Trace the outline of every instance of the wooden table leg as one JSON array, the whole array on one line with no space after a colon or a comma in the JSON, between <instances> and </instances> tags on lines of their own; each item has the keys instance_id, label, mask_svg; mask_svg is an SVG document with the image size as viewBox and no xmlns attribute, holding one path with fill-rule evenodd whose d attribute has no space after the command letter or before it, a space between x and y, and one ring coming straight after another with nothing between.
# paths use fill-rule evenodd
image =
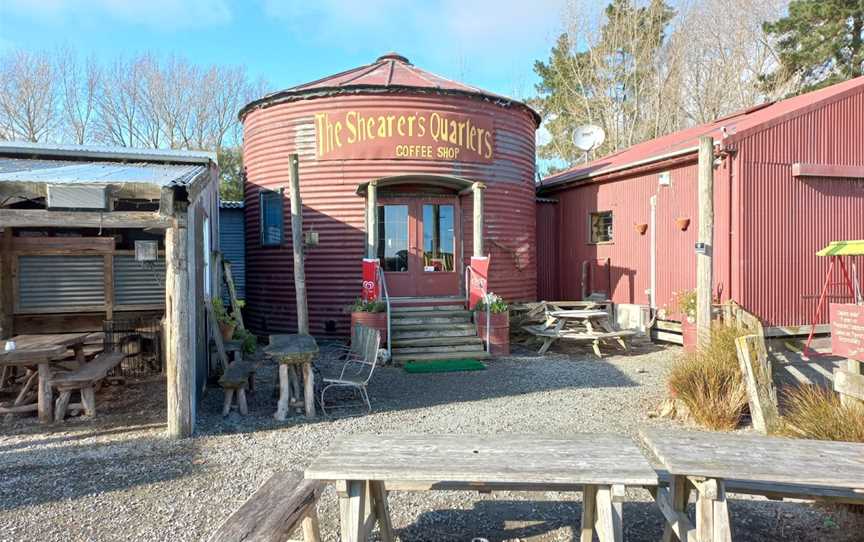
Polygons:
<instances>
[{"instance_id":1,"label":"wooden table leg","mask_svg":"<svg viewBox=\"0 0 864 542\"><path fill-rule=\"evenodd\" d=\"M321 538L319 521L316 509L315 508L316 504L313 504L307 516L302 519L302 529L304 542L320 542Z\"/></svg>"},{"instance_id":2,"label":"wooden table leg","mask_svg":"<svg viewBox=\"0 0 864 542\"><path fill-rule=\"evenodd\" d=\"M581 529L580 542L592 542L596 517L596 503L597 485L583 485L582 509L580 531Z\"/></svg>"},{"instance_id":3,"label":"wooden table leg","mask_svg":"<svg viewBox=\"0 0 864 542\"><path fill-rule=\"evenodd\" d=\"M274 418L279 421L284 421L286 420L289 407L290 398L289 365L279 363L279 399L277 405L277 409L274 415Z\"/></svg>"},{"instance_id":4,"label":"wooden table leg","mask_svg":"<svg viewBox=\"0 0 864 542\"><path fill-rule=\"evenodd\" d=\"M37 409L39 418L41 422L49 423L53 421L53 402L52 391L50 383L51 374L50 365L47 363L42 363L38 365L38 405Z\"/></svg>"},{"instance_id":5,"label":"wooden table leg","mask_svg":"<svg viewBox=\"0 0 864 542\"><path fill-rule=\"evenodd\" d=\"M25 382L23 386L13 403L13 406L23 405L28 395L38 380L38 371L32 371L28 370L28 374L26 378Z\"/></svg>"},{"instance_id":6,"label":"wooden table leg","mask_svg":"<svg viewBox=\"0 0 864 542\"><path fill-rule=\"evenodd\" d=\"M304 392L305 409L307 418L313 418L316 414L315 410L314 383L314 374L311 360L303 364L302 368L303 372Z\"/></svg>"},{"instance_id":7,"label":"wooden table leg","mask_svg":"<svg viewBox=\"0 0 864 542\"><path fill-rule=\"evenodd\" d=\"M623 485L614 485L610 486L598 486L596 492L596 509L595 528L600 542L623 542L623 522L622 518L624 495L625 490Z\"/></svg>"},{"instance_id":8,"label":"wooden table leg","mask_svg":"<svg viewBox=\"0 0 864 542\"><path fill-rule=\"evenodd\" d=\"M655 497L662 511L665 505L668 504L674 514L680 519L675 520L675 525L669 523L668 517L662 538L662 542L687 542L686 535L683 539L676 534L676 530L683 533L688 531L690 526L689 520L683 521L686 512L690 494L690 489L686 477L682 476L672 476L670 480L668 492L658 490L658 497ZM668 503L660 501L668 494Z\"/></svg>"},{"instance_id":9,"label":"wooden table leg","mask_svg":"<svg viewBox=\"0 0 864 542\"><path fill-rule=\"evenodd\" d=\"M78 362L79 366L83 366L87 362L83 344L78 344L73 347L74 354L77 362Z\"/></svg>"},{"instance_id":10,"label":"wooden table leg","mask_svg":"<svg viewBox=\"0 0 864 542\"><path fill-rule=\"evenodd\" d=\"M394 542L394 537L393 530L389 513L389 507L387 501L387 495L384 482L370 482L370 488L374 510L378 522L380 537L383 542Z\"/></svg>"},{"instance_id":11,"label":"wooden table leg","mask_svg":"<svg viewBox=\"0 0 864 542\"><path fill-rule=\"evenodd\" d=\"M337 482L336 487L340 502L340 525L342 542L365 542L367 534L364 527L365 520L369 512L366 507L368 497L367 492L368 482L351 480Z\"/></svg>"},{"instance_id":12,"label":"wooden table leg","mask_svg":"<svg viewBox=\"0 0 864 542\"><path fill-rule=\"evenodd\" d=\"M699 542L731 542L731 530L726 499L724 481L717 479L710 479L690 478L698 493L696 505L696 531Z\"/></svg>"}]
</instances>

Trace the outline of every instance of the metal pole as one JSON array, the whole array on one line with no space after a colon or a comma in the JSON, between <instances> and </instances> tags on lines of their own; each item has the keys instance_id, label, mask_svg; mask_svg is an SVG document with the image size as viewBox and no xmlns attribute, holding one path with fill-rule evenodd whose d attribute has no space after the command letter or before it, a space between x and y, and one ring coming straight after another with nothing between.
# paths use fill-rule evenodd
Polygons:
<instances>
[{"instance_id":1,"label":"metal pole","mask_svg":"<svg viewBox=\"0 0 864 542\"><path fill-rule=\"evenodd\" d=\"M367 258L374 259L378 257L377 236L378 230L377 217L377 183L373 181L368 183L367 188Z\"/></svg>"}]
</instances>

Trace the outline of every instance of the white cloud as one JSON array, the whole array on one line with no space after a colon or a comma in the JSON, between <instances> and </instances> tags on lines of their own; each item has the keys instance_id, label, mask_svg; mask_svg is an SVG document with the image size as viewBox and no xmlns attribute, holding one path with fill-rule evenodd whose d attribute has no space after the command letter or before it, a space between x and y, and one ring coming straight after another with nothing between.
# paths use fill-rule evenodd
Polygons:
<instances>
[{"instance_id":1,"label":"white cloud","mask_svg":"<svg viewBox=\"0 0 864 542\"><path fill-rule=\"evenodd\" d=\"M0 17L4 12L43 21L67 24L79 20L102 20L107 19L127 23L140 24L159 29L170 29L224 24L232 21L232 14L228 0L25 0L4 0L0 5Z\"/></svg>"}]
</instances>

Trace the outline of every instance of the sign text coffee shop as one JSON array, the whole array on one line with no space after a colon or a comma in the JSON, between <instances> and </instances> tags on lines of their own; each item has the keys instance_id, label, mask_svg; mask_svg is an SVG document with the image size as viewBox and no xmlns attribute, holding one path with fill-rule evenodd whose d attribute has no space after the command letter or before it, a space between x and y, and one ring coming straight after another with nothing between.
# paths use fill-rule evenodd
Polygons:
<instances>
[{"instance_id":1,"label":"sign text coffee shop","mask_svg":"<svg viewBox=\"0 0 864 542\"><path fill-rule=\"evenodd\" d=\"M540 121L538 114L522 103L434 75L412 65L405 57L390 53L367 65L269 95L248 104L240 114L244 124L245 203L247 242L247 305L249 324L256 332L267 333L296 330L289 204L289 154L299 154L310 328L312 335L348 335L348 319L343 308L360 296L364 265L379 265L393 303L416 304L446 304L466 298L466 267L488 267L487 288L510 301L533 300L536 294L535 199L535 131Z\"/></svg>"}]
</instances>

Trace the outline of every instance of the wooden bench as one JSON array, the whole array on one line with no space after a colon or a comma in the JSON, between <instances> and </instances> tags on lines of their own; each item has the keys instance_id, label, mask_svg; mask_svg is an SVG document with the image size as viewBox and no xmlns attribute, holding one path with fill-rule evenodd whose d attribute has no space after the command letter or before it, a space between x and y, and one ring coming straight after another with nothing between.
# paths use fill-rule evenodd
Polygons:
<instances>
[{"instance_id":1,"label":"wooden bench","mask_svg":"<svg viewBox=\"0 0 864 542\"><path fill-rule=\"evenodd\" d=\"M254 391L254 375L256 370L253 363L241 362L232 362L223 374L219 381L220 386L224 389L224 397L223 416L228 416L236 393L238 408L241 415L249 414L246 399L246 392L247 386L250 391Z\"/></svg>"},{"instance_id":2,"label":"wooden bench","mask_svg":"<svg viewBox=\"0 0 864 542\"><path fill-rule=\"evenodd\" d=\"M312 480L304 480L301 472L280 472L275 474L220 526L218 530L209 538L210 542L284 542L296 528L302 527L304 542L319 542L321 538L317 514L317 502L324 487L324 482Z\"/></svg>"},{"instance_id":3,"label":"wooden bench","mask_svg":"<svg viewBox=\"0 0 864 542\"><path fill-rule=\"evenodd\" d=\"M95 416L96 412L95 399L95 388L100 381L106 378L108 372L120 364L127 354L120 352L106 352L96 356L93 360L70 372L54 377L50 382L51 386L60 393L55 406L55 421L59 422L64 419L68 407L83 409L86 416ZM69 404L72 391L80 391L81 399L81 404Z\"/></svg>"},{"instance_id":4,"label":"wooden bench","mask_svg":"<svg viewBox=\"0 0 864 542\"><path fill-rule=\"evenodd\" d=\"M602 354L599 347L602 341L611 340L615 340L625 351L629 350L628 339L637 333L633 330L622 330L598 332L587 332L564 329L558 330L541 325L526 325L522 329L535 336L553 340L564 339L578 341L591 342L592 348L594 352L598 357L602 358ZM545 348L539 353L544 353L551 344L551 340L548 345L544 344Z\"/></svg>"}]
</instances>

